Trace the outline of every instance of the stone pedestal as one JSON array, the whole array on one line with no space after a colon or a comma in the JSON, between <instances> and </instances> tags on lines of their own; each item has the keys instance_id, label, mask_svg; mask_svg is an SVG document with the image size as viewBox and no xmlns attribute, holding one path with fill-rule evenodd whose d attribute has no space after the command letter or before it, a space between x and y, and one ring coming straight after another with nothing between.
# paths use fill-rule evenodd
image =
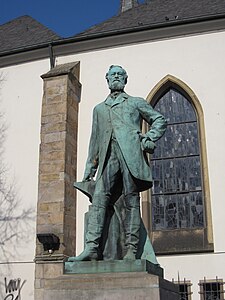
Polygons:
<instances>
[{"instance_id":1,"label":"stone pedestal","mask_svg":"<svg viewBox=\"0 0 225 300\"><path fill-rule=\"evenodd\" d=\"M154 300L178 300L180 299L177 286L170 282L165 280L158 276L149 274L145 272L129 272L124 273L112 273L90 274L68 275L64 275L54 279L50 278L43 281L44 289L43 300L60 300L64 299L75 300L143 300L147 299Z\"/></svg>"}]
</instances>

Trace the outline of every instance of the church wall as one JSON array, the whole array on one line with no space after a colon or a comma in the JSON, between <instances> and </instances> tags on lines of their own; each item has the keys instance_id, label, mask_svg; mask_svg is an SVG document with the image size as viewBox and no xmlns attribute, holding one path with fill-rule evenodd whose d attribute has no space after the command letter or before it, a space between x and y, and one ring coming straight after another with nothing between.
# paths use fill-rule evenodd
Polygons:
<instances>
[{"instance_id":1,"label":"church wall","mask_svg":"<svg viewBox=\"0 0 225 300\"><path fill-rule=\"evenodd\" d=\"M4 300L15 299L19 299L23 300L34 299L34 272L35 268L34 264L32 260L28 262L23 261L15 263L10 263L9 265L5 264L0 264L0 299ZM21 294L21 298L17 297Z\"/></svg>"},{"instance_id":2,"label":"church wall","mask_svg":"<svg viewBox=\"0 0 225 300\"><path fill-rule=\"evenodd\" d=\"M221 231L221 226L224 222L223 213L221 209L223 202L220 195L223 190L223 179L225 175L225 171L218 166L225 164L225 159L223 154L224 142L221 138L221 133L224 127L224 121L222 117L225 112L223 82L223 72L225 63L222 58L225 47L224 32L218 32L197 36L185 37L130 46L85 53L73 56L61 57L57 59L57 63L62 63L77 60L81 61L81 80L83 87L80 108L79 121L78 179L82 179L83 172L87 153L88 141L91 127L92 109L99 102L104 100L108 92L107 86L104 76L108 68L112 64L118 64L123 66L127 70L129 78L126 90L128 94L144 97L145 98L151 90L165 75L170 74L185 82L194 92L200 101L203 109L204 115L210 186L214 232L214 241L215 251L220 251L225 248L225 240L220 239ZM83 201L78 199L78 211L82 211L86 209ZM78 245L78 252L83 247ZM78 224L78 229L82 221L80 220Z\"/></svg>"},{"instance_id":3,"label":"church wall","mask_svg":"<svg viewBox=\"0 0 225 300\"><path fill-rule=\"evenodd\" d=\"M224 280L225 276L224 268L223 267L225 259L225 254L223 253L215 252L215 254L206 253L186 255L180 255L164 256L158 257L159 263L163 266L166 278L171 281L171 280L178 281L178 277L182 282L185 278L185 281L191 280L192 285L191 289L193 293L193 300L197 300L201 298L198 293L200 289L198 284L200 280L204 280L204 276L206 279L216 279L216 277Z\"/></svg>"},{"instance_id":4,"label":"church wall","mask_svg":"<svg viewBox=\"0 0 225 300\"><path fill-rule=\"evenodd\" d=\"M128 46L124 46L60 57L55 60L58 65L68 62L80 61L81 65L80 81L82 85L81 101L79 111L78 144L78 180L82 179L86 159L90 133L93 107L107 97L108 89L104 76L111 64L120 64L127 70L129 76L126 91L129 94L146 98L153 87L166 75L170 74L185 82L194 92L200 101L203 109L204 115L212 212L212 217L215 254L202 254L159 257L159 262L165 270L166 279L177 279L178 271L181 279L189 279L194 283L195 299L198 299L198 290L197 282L205 276L209 278L219 277L225 279L225 274L221 266L224 260L224 255L219 253L225 251L225 240L223 236L223 228L225 227L223 195L225 191L224 179L225 175L225 158L223 154L225 146L224 136L225 126L224 117L225 113L224 90L224 78L225 62L223 58L225 49L225 32L217 32L208 34L183 37ZM43 89L40 75L46 73L49 69L49 60L43 60L17 65L2 69L4 80L1 90L1 109L5 114L5 119L8 126L5 144L5 161L9 170L9 178L13 180L17 192L21 200L21 207L32 207L36 210L38 182L38 171L41 105ZM9 279L20 278L27 281L23 288L30 289L27 295L33 293L33 283L31 279L33 275L34 267L33 263L35 242L35 219L32 223L31 239L22 248L18 247L18 253L9 261L22 263L24 266L11 264L12 269L8 273L8 265L4 259L0 258L0 266L1 284L3 284L5 274ZM87 198L78 193L77 210L77 253L83 250L83 216L88 206ZM24 269L29 275L29 281L24 274ZM13 249L13 242L9 247Z\"/></svg>"},{"instance_id":5,"label":"church wall","mask_svg":"<svg viewBox=\"0 0 225 300\"><path fill-rule=\"evenodd\" d=\"M49 69L49 60L44 60L8 67L0 70L3 80L0 87L0 103L1 111L4 115L4 121L6 128L6 138L3 145L4 149L4 154L2 163L6 168L5 179L8 185L12 185L14 189L15 195L12 205L12 209L17 217L22 211L30 209L32 213L28 214L29 219L18 220L13 226L17 226L17 229L23 229L24 235L12 237L1 246L0 265L0 298L4 300L7 295L11 300L10 292L6 292L5 279L6 277L6 285L10 285L10 280L14 280L21 279L21 299L33 299L34 287L34 262L36 231L36 215L38 180L39 148L40 138L40 125L42 94L43 92L41 74L46 73ZM3 227L1 227L0 244L3 238ZM18 291L14 291L13 296L16 298ZM16 207L16 200L20 201Z\"/></svg>"},{"instance_id":6,"label":"church wall","mask_svg":"<svg viewBox=\"0 0 225 300\"><path fill-rule=\"evenodd\" d=\"M202 105L204 116L206 139L206 145L208 161L209 183L211 198L214 249L216 253L197 255L169 256L159 257L159 261L165 269L166 278L177 280L179 271L181 281L185 278L193 283L193 299L199 299L199 280L203 280L205 275L206 279L225 278L225 274L221 265L225 258L222 253L225 249L225 240L222 233L225 223L223 215L223 197L221 197L225 192L224 180L225 176L225 169L220 167L225 165L225 158L223 154L225 143L222 137L225 129L223 117L225 111L223 81L223 75L225 64L223 57L225 46L225 32L217 32L208 34L184 37L129 46L125 46L94 52L90 52L77 55L57 58L57 63L61 63L78 60L81 62L81 80L83 87L79 113L78 162L78 180L82 179L86 159L91 126L92 110L95 105L106 98L108 91L104 76L110 64L121 64L127 71L129 76L126 91L129 94L146 98L153 87L167 74L171 74L184 82L192 89ZM88 205L86 197L78 193L78 201L77 205L79 216L77 223L77 254L83 249L83 214L86 210Z\"/></svg>"}]
</instances>

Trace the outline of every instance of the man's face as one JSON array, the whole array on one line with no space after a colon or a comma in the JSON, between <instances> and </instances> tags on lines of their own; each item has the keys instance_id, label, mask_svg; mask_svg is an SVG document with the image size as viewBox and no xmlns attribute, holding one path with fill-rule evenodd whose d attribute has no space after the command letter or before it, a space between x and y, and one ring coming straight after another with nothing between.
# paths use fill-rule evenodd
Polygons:
<instances>
[{"instance_id":1,"label":"man's face","mask_svg":"<svg viewBox=\"0 0 225 300\"><path fill-rule=\"evenodd\" d=\"M122 68L118 67L114 66L116 67L111 68L108 73L108 85L110 89L110 90L115 91L122 91L124 89L126 82L126 77Z\"/></svg>"}]
</instances>

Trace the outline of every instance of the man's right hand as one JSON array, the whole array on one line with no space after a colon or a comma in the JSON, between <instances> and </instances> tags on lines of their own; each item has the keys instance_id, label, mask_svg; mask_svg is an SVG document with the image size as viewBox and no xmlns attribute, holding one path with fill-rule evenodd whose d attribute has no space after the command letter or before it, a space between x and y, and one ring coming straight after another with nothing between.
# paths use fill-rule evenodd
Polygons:
<instances>
[{"instance_id":1,"label":"man's right hand","mask_svg":"<svg viewBox=\"0 0 225 300\"><path fill-rule=\"evenodd\" d=\"M91 172L90 174L84 174L83 181L82 179L83 183L85 181L89 181L93 180L94 176Z\"/></svg>"},{"instance_id":2,"label":"man's right hand","mask_svg":"<svg viewBox=\"0 0 225 300\"><path fill-rule=\"evenodd\" d=\"M82 180L83 182L88 181L92 180L91 179L90 175L85 175Z\"/></svg>"}]
</instances>

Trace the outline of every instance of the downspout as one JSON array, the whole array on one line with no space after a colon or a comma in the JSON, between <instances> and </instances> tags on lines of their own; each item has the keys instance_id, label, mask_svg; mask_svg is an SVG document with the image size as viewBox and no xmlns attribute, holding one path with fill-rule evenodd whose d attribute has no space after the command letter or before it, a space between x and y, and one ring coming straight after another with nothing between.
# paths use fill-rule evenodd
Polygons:
<instances>
[{"instance_id":1,"label":"downspout","mask_svg":"<svg viewBox=\"0 0 225 300\"><path fill-rule=\"evenodd\" d=\"M50 69L53 69L55 66L55 56L54 55L52 43L50 43L48 47L49 48L49 52L50 64Z\"/></svg>"}]
</instances>

